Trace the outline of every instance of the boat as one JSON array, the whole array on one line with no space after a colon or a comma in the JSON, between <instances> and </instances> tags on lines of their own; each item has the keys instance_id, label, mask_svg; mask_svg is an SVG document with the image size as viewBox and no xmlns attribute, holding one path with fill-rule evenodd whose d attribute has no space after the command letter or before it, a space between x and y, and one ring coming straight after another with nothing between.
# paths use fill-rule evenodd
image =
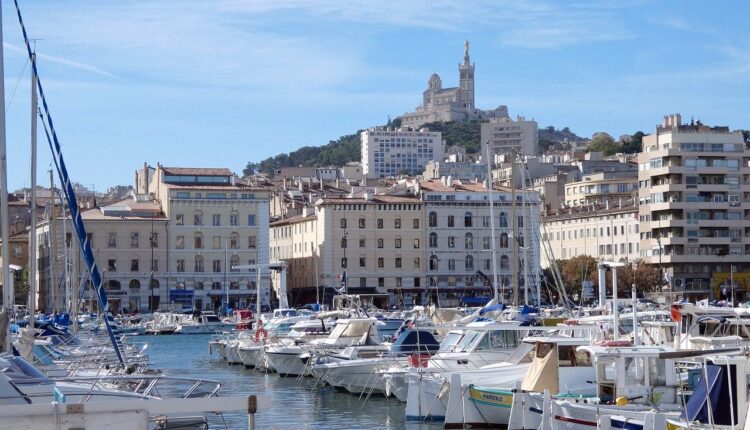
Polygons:
<instances>
[{"instance_id":1,"label":"boat","mask_svg":"<svg viewBox=\"0 0 750 430\"><path fill-rule=\"evenodd\" d=\"M185 315L179 320L173 334L212 334L221 331L230 330L237 325L233 322L223 322L214 312L208 311L195 311L190 315Z\"/></svg>"}]
</instances>

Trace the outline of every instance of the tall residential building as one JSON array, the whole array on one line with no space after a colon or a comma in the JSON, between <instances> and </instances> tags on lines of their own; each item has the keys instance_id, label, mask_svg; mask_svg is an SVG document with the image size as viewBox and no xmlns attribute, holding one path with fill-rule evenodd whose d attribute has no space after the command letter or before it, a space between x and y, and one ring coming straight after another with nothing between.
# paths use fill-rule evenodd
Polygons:
<instances>
[{"instance_id":1,"label":"tall residential building","mask_svg":"<svg viewBox=\"0 0 750 430\"><path fill-rule=\"evenodd\" d=\"M441 78L437 73L433 73L428 80L428 88L423 92L422 103L414 112L404 114L401 118L401 125L405 127L420 127L426 123L442 121L451 121L484 120L492 118L504 118L508 116L507 106L500 106L493 110L481 110L475 108L475 64L470 61L468 40L464 45L464 53L463 62L458 65L459 83L458 87L443 88Z\"/></svg>"},{"instance_id":2,"label":"tall residential building","mask_svg":"<svg viewBox=\"0 0 750 430\"><path fill-rule=\"evenodd\" d=\"M634 166L633 170L629 171L602 172L583 175L580 181L572 182L565 184L565 192L564 201L567 206L610 205L615 205L622 204L622 201L632 202L636 198L638 187L638 173Z\"/></svg>"},{"instance_id":3,"label":"tall residential building","mask_svg":"<svg viewBox=\"0 0 750 430\"><path fill-rule=\"evenodd\" d=\"M361 133L361 146L362 168L363 175L368 178L378 178L393 177L404 173L414 176L421 174L428 161L443 158L444 147L441 132L431 132L425 129L418 131L412 131L404 129L393 130L381 128L372 128Z\"/></svg>"},{"instance_id":4,"label":"tall residential building","mask_svg":"<svg viewBox=\"0 0 750 430\"><path fill-rule=\"evenodd\" d=\"M262 277L261 282L265 297L270 297L268 262L269 189L244 185L229 169L199 168L179 168L158 165L148 189L160 203L165 216L169 219L166 243L168 254L167 266L169 295L164 295L162 299L171 302L179 300L195 303L197 308L204 307L217 308L229 297L229 304L234 307L241 307L255 302L256 274L255 269L237 270L232 267L243 265L259 265Z\"/></svg>"},{"instance_id":5,"label":"tall residential building","mask_svg":"<svg viewBox=\"0 0 750 430\"><path fill-rule=\"evenodd\" d=\"M680 115L666 116L661 126L657 126L655 133L643 137L643 152L638 156L640 189L641 253L648 263L661 266L666 274L666 282L676 294L695 298L708 297L719 298L729 296L729 280L733 280L738 299L745 297L750 285L750 226L750 150L741 132L730 132L728 127L710 127L697 122L682 125Z\"/></svg>"},{"instance_id":6,"label":"tall residential building","mask_svg":"<svg viewBox=\"0 0 750 430\"><path fill-rule=\"evenodd\" d=\"M518 117L516 121L506 118L499 118L481 124L481 143L490 142L490 149L493 155L510 154L515 151L516 154L529 156L538 155L538 124L533 120L528 121L523 117Z\"/></svg>"}]
</instances>

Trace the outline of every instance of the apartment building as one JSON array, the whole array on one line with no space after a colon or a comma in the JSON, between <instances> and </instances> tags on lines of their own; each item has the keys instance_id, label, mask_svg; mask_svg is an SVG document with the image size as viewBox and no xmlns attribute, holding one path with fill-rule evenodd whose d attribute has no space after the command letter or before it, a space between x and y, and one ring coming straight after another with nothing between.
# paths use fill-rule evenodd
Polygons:
<instances>
[{"instance_id":1,"label":"apartment building","mask_svg":"<svg viewBox=\"0 0 750 430\"><path fill-rule=\"evenodd\" d=\"M361 140L362 174L367 178L379 178L394 177L404 173L414 176L421 174L428 161L443 158L444 147L441 132L431 132L424 128L418 131L412 131L408 129L390 129L378 127L361 132Z\"/></svg>"},{"instance_id":2,"label":"apartment building","mask_svg":"<svg viewBox=\"0 0 750 430\"><path fill-rule=\"evenodd\" d=\"M750 150L741 132L731 132L728 127L710 127L698 122L683 125L679 114L666 116L655 132L643 137L643 151L639 156L641 254L648 263L661 266L665 270L667 287L679 295L695 298L727 298L731 278L737 298L745 298L750 285L750 181Z\"/></svg>"},{"instance_id":3,"label":"apartment building","mask_svg":"<svg viewBox=\"0 0 750 430\"><path fill-rule=\"evenodd\" d=\"M509 118L497 118L481 124L481 142L489 142L491 153L495 155L516 153L516 154L529 156L538 154L538 124L532 120L528 121L523 117L519 116L515 121Z\"/></svg>"},{"instance_id":4,"label":"apartment building","mask_svg":"<svg viewBox=\"0 0 750 430\"><path fill-rule=\"evenodd\" d=\"M603 261L634 261L640 257L640 240L638 214L638 207L632 199L621 205L590 205L567 208L542 218L541 229L542 240L547 241L554 255L542 254L542 267L549 268L551 258L563 260L583 255L587 255Z\"/></svg>"},{"instance_id":5,"label":"apartment building","mask_svg":"<svg viewBox=\"0 0 750 430\"><path fill-rule=\"evenodd\" d=\"M623 200L628 200L632 201L637 195L638 185L638 171L634 169L629 171L600 172L583 175L582 180L564 184L565 192L564 199L567 206L576 206L599 205L607 204L614 205L618 204Z\"/></svg>"},{"instance_id":6,"label":"apartment building","mask_svg":"<svg viewBox=\"0 0 750 430\"><path fill-rule=\"evenodd\" d=\"M158 308L168 289L167 249L166 244L168 219L164 215L159 204L146 196L139 198L132 197L110 205L85 210L81 213L108 298L110 307L114 312L129 311L141 311ZM38 247L36 257L38 262L37 287L37 307L44 310L62 310L66 306L64 302L65 288L70 293L74 284L85 288L83 296L89 310L97 300L95 293L91 290L87 267L80 251L76 236L69 221L64 222L62 216L50 221L39 223L36 230Z\"/></svg>"}]
</instances>

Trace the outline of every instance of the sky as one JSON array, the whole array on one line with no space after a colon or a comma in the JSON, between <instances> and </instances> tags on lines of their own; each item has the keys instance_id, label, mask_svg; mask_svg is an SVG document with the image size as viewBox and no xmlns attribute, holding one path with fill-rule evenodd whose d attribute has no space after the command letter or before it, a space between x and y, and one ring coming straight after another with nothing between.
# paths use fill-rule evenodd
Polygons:
<instances>
[{"instance_id":1,"label":"sky","mask_svg":"<svg viewBox=\"0 0 750 430\"><path fill-rule=\"evenodd\" d=\"M602 130L616 136L641 130L649 134L664 115L677 112L713 125L750 129L750 28L746 24L750 3L739 1L571 1L340 0L312 1L288 0L139 0L19 0L29 36L37 40L38 68L72 180L102 192L112 185L132 185L135 170L144 163L191 167L227 167L240 174L247 163L309 145L316 146L414 110L432 72L437 72L446 86L458 86L457 65L462 60L464 40L469 40L471 59L476 65L476 106L487 109L507 104L511 116L522 115L544 126L568 127L583 137ZM9 190L29 185L30 85L29 67L12 1L2 0ZM49 150L39 132L39 183L48 183Z\"/></svg>"}]
</instances>

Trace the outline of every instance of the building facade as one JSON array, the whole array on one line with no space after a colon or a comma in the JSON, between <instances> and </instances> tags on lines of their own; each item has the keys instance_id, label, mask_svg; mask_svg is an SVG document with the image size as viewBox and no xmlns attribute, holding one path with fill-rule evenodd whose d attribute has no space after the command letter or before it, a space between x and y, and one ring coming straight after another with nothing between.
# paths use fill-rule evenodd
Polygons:
<instances>
[{"instance_id":1,"label":"building facade","mask_svg":"<svg viewBox=\"0 0 750 430\"><path fill-rule=\"evenodd\" d=\"M654 133L643 137L643 152L638 156L640 189L641 254L648 263L661 266L665 272L666 289L691 298L727 298L732 289L740 297L745 297L750 287L750 171L750 150L741 132L730 132L728 127L710 127L697 122L682 125L680 115L668 115Z\"/></svg>"},{"instance_id":2,"label":"building facade","mask_svg":"<svg viewBox=\"0 0 750 430\"><path fill-rule=\"evenodd\" d=\"M404 129L392 130L380 128L372 128L361 133L361 146L362 168L363 175L368 178L379 178L394 177L404 173L414 176L422 173L428 161L443 158L444 146L440 132L431 132L425 129L418 131L412 131Z\"/></svg>"},{"instance_id":3,"label":"building facade","mask_svg":"<svg viewBox=\"0 0 750 430\"><path fill-rule=\"evenodd\" d=\"M524 155L528 156L537 155L539 151L538 146L538 124L532 120L528 121L523 117L518 117L515 122L509 118L497 118L481 124L481 143L489 142L490 146L490 150L493 155L510 154L514 152L519 155Z\"/></svg>"},{"instance_id":4,"label":"building facade","mask_svg":"<svg viewBox=\"0 0 750 430\"><path fill-rule=\"evenodd\" d=\"M567 206L573 206L602 205L607 204L614 205L621 204L623 200L632 202L637 197L638 191L638 174L636 170L631 171L609 172L595 173L584 175L580 181L572 182L565 184L565 202Z\"/></svg>"},{"instance_id":5,"label":"building facade","mask_svg":"<svg viewBox=\"0 0 750 430\"><path fill-rule=\"evenodd\" d=\"M578 256L587 255L602 261L623 261L633 262L640 257L640 240L638 214L638 207L630 200L627 205L592 205L561 210L554 214L542 218L541 231L542 239L548 242L555 259L564 260ZM551 256L544 253L542 257L542 265L545 269L550 266Z\"/></svg>"}]
</instances>

